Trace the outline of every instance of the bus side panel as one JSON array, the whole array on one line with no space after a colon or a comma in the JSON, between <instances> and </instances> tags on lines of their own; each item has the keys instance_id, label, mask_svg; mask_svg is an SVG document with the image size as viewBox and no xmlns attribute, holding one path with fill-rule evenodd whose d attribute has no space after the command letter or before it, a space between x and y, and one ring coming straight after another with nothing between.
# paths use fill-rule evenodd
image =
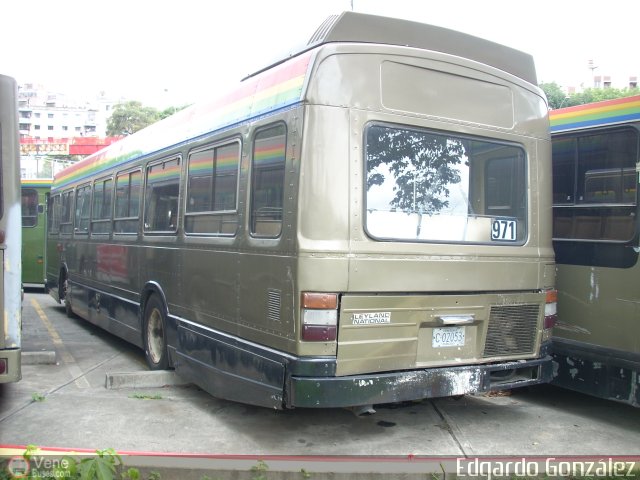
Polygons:
<instances>
[{"instance_id":1,"label":"bus side panel","mask_svg":"<svg viewBox=\"0 0 640 480\"><path fill-rule=\"evenodd\" d=\"M219 244L232 239L188 239L186 248L181 253L183 267L180 272L180 305L176 308L175 313L184 318L188 318L205 326L230 333L237 333L237 314L239 301L237 287L237 254L223 250L224 246ZM209 245L205 246L197 245L198 240L203 243L208 241Z\"/></svg>"},{"instance_id":2,"label":"bus side panel","mask_svg":"<svg viewBox=\"0 0 640 480\"><path fill-rule=\"evenodd\" d=\"M554 371L555 375L552 383L571 390L605 399L622 402L640 408L640 357L633 363L621 359L615 354L607 354L602 349L556 340L554 342Z\"/></svg>"},{"instance_id":3,"label":"bus side panel","mask_svg":"<svg viewBox=\"0 0 640 480\"><path fill-rule=\"evenodd\" d=\"M177 352L176 371L181 376L198 385L211 394L219 398L277 409L283 409L283 398L285 371L284 359L276 352L252 345L248 342L242 342L236 337L232 337L212 330L203 328L190 322L178 322L178 342L179 348Z\"/></svg>"}]
</instances>

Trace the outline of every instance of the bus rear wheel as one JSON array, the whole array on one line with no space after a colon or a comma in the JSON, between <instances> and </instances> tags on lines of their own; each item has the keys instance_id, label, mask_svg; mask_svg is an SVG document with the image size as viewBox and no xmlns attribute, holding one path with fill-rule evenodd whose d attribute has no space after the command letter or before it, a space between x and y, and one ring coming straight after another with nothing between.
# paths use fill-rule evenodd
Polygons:
<instances>
[{"instance_id":1,"label":"bus rear wheel","mask_svg":"<svg viewBox=\"0 0 640 480\"><path fill-rule=\"evenodd\" d=\"M143 331L143 343L145 351L145 357L148 365L151 370L164 370L168 368L168 357L166 337L166 317L164 305L157 295L152 295L148 300L145 307Z\"/></svg>"}]
</instances>

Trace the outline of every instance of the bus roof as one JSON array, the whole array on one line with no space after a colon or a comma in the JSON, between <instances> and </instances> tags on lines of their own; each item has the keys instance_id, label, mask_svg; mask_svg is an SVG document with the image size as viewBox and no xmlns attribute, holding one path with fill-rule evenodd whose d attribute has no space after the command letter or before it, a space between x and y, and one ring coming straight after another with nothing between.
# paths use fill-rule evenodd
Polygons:
<instances>
[{"instance_id":1,"label":"bus roof","mask_svg":"<svg viewBox=\"0 0 640 480\"><path fill-rule=\"evenodd\" d=\"M117 165L126 168L127 163L141 156L162 151L215 131L224 131L244 122L268 113L293 107L303 101L304 88L309 72L312 57L317 48L327 43L344 42L370 43L407 46L459 56L487 64L523 79L535 85L536 81L534 62L530 55L489 41L451 30L410 21L344 11L341 15L331 17L316 31L305 48L294 55L247 77L229 94L210 101L196 104L115 143L58 173L55 177L54 188L62 188Z\"/></svg>"},{"instance_id":2,"label":"bus roof","mask_svg":"<svg viewBox=\"0 0 640 480\"><path fill-rule=\"evenodd\" d=\"M509 47L467 34L445 28L406 20L346 11L341 14L328 17L312 36L306 46L300 51L305 51L327 43L370 43L413 47L462 57L495 67L537 86L537 78L534 61L531 55ZM273 66L272 65L249 76L248 78Z\"/></svg>"},{"instance_id":3,"label":"bus roof","mask_svg":"<svg viewBox=\"0 0 640 480\"><path fill-rule=\"evenodd\" d=\"M602 126L633 121L640 121L640 95L629 97L604 101L553 110L549 112L550 124L550 128L552 133L598 126Z\"/></svg>"},{"instance_id":4,"label":"bus roof","mask_svg":"<svg viewBox=\"0 0 640 480\"><path fill-rule=\"evenodd\" d=\"M21 178L21 187L49 187L52 185L53 179L51 178Z\"/></svg>"}]
</instances>

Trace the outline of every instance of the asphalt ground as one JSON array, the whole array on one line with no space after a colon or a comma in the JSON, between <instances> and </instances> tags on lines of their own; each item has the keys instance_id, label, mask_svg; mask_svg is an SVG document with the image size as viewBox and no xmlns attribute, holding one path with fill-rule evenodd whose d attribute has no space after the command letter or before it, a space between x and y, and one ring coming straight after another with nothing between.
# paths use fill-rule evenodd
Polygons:
<instances>
[{"instance_id":1,"label":"asphalt ground","mask_svg":"<svg viewBox=\"0 0 640 480\"><path fill-rule=\"evenodd\" d=\"M159 464L170 458L168 468L202 467L201 471L246 470L263 459L272 474L277 470L299 476L277 478L300 478L301 468L318 474L309 478L337 478L335 472L348 472L349 478L374 478L376 472L388 479L395 472L404 478L453 468L460 459L522 457L533 458L594 456L636 461L640 468L640 409L583 395L547 385L518 389L505 396L468 396L389 405L376 405L374 415L357 416L347 409L301 409L277 411L217 399L193 385L185 384L171 372L148 372L141 350L79 318L67 318L64 308L43 292L27 291L23 302L23 378L19 383L0 385L0 454L15 455L30 444L54 453L62 451L90 452L110 448L136 459L137 464Z\"/></svg>"}]
</instances>

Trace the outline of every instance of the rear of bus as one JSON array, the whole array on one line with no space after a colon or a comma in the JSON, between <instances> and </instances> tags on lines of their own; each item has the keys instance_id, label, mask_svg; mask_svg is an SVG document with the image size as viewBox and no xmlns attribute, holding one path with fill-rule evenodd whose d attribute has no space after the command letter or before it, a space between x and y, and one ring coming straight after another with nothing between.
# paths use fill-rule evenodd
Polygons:
<instances>
[{"instance_id":1,"label":"rear of bus","mask_svg":"<svg viewBox=\"0 0 640 480\"><path fill-rule=\"evenodd\" d=\"M404 46L338 41L324 45L316 54L307 90L299 185L297 291L299 296L300 356L317 360L289 372L286 404L301 407L364 405L500 390L548 382L553 377L548 339L555 319L554 261L551 240L551 164L546 100L531 76L517 74L526 56L509 50L503 63L516 74L460 56ZM397 22L400 29L424 28L410 22ZM467 44L473 59L474 40ZM391 26L384 33L393 38Z\"/></svg>"}]
</instances>

